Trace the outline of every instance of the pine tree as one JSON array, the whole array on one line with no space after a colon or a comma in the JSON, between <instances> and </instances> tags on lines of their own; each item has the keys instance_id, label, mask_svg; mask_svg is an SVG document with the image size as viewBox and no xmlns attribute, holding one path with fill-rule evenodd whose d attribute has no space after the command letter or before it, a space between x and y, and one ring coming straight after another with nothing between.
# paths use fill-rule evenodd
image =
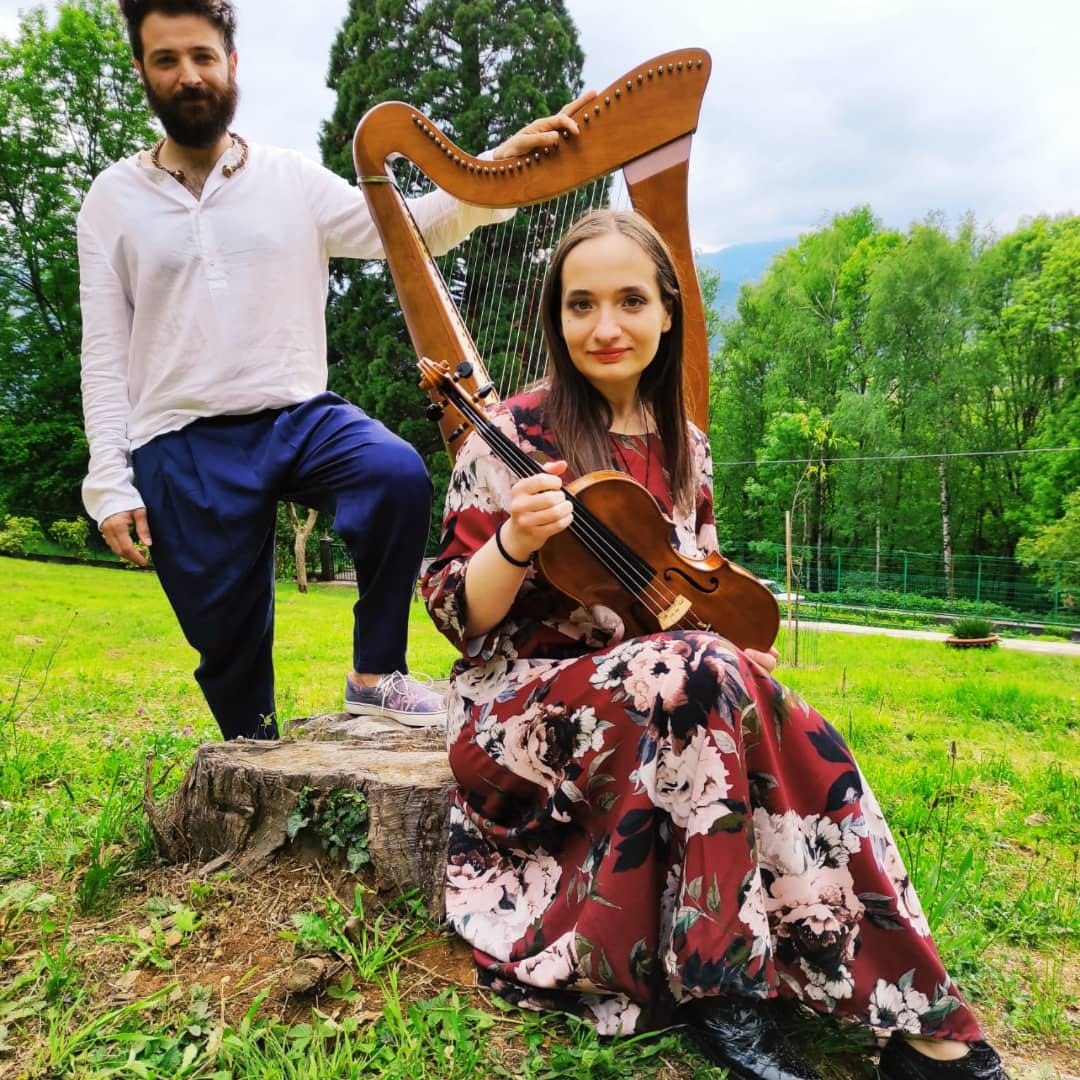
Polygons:
<instances>
[{"instance_id":1,"label":"pine tree","mask_svg":"<svg viewBox=\"0 0 1080 1080\"><path fill-rule=\"evenodd\" d=\"M552 114L580 93L583 57L574 26L562 0L350 0L349 10L331 52L328 84L337 94L336 107L320 138L324 162L341 175L353 180L352 140L356 125L367 110L385 100L405 100L431 118L457 145L474 154L493 146L537 116ZM383 264L340 260L332 264L328 327L331 388L351 399L421 450L436 481L435 513L440 513L449 465L435 427L424 418L426 399L418 389L415 358L397 303L389 272ZM514 224L515 245L509 257L524 265L527 222L521 214ZM494 243L496 230L478 230L471 242ZM501 358L485 355L489 368L497 374ZM495 318L509 321L509 312L499 310ZM471 301L466 291L460 297L466 308Z\"/></svg>"}]
</instances>

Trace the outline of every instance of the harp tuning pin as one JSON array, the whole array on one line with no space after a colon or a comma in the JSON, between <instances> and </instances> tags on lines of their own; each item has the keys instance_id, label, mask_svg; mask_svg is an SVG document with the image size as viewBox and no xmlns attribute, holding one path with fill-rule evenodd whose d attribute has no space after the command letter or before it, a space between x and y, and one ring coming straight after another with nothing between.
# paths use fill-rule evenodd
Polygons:
<instances>
[{"instance_id":1,"label":"harp tuning pin","mask_svg":"<svg viewBox=\"0 0 1080 1080\"><path fill-rule=\"evenodd\" d=\"M473 373L473 365L470 361L464 360L459 363L455 369L455 375L459 378L469 378Z\"/></svg>"},{"instance_id":2,"label":"harp tuning pin","mask_svg":"<svg viewBox=\"0 0 1080 1080\"><path fill-rule=\"evenodd\" d=\"M433 422L438 422L442 417L444 413L444 407L438 403L432 402L427 406L426 413L427 419Z\"/></svg>"},{"instance_id":3,"label":"harp tuning pin","mask_svg":"<svg viewBox=\"0 0 1080 1080\"><path fill-rule=\"evenodd\" d=\"M485 384L476 390L475 397L482 399L490 395L495 389L494 383L490 381Z\"/></svg>"}]
</instances>

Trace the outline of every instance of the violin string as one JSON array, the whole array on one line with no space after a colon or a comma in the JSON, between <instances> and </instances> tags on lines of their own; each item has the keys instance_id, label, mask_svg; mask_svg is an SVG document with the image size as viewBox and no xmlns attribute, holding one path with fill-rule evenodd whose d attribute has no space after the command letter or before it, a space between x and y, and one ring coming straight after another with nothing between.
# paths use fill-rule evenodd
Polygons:
<instances>
[{"instance_id":1,"label":"violin string","mask_svg":"<svg viewBox=\"0 0 1080 1080\"><path fill-rule=\"evenodd\" d=\"M660 585L653 567L612 533L578 497L566 492L574 507L574 519L569 530L601 561L605 562L621 585L630 593L640 598L643 604L657 619L678 600L678 594ZM511 442L489 421L477 416L474 424L499 458L519 476L533 475L541 470L535 462ZM692 609L680 622L690 621L688 629L708 629L693 613Z\"/></svg>"},{"instance_id":2,"label":"violin string","mask_svg":"<svg viewBox=\"0 0 1080 1080\"><path fill-rule=\"evenodd\" d=\"M646 607L650 607L647 592L656 573L649 564L619 540L613 544L604 537L606 529L579 499L567 492L575 508L575 519L570 529L597 558L602 560L606 557L611 571L622 586L635 595L645 594ZM496 455L518 476L533 475L540 471L539 466L479 412L463 401L459 401L458 405ZM671 593L667 603L653 611L654 616L667 607L676 597Z\"/></svg>"},{"instance_id":3,"label":"violin string","mask_svg":"<svg viewBox=\"0 0 1080 1080\"><path fill-rule=\"evenodd\" d=\"M622 587L640 599L643 604L657 619L678 600L679 594L661 585L652 566L618 538L572 493L565 492L574 507L574 518L570 529L600 561L605 562ZM455 386L456 403L499 459L519 476L533 475L542 470L538 465L458 393ZM684 624L689 616L689 629L708 629L707 625L698 619L691 608L679 622Z\"/></svg>"},{"instance_id":4,"label":"violin string","mask_svg":"<svg viewBox=\"0 0 1080 1080\"><path fill-rule=\"evenodd\" d=\"M636 593L643 589L655 575L653 568L643 559L619 541L613 544L604 541L603 527L592 512L573 493L565 492L574 507L574 522L570 527L598 558L608 558L611 570L625 587ZM499 458L518 476L534 475L542 471L537 463L503 435L492 423L476 414L468 416L478 431Z\"/></svg>"}]
</instances>

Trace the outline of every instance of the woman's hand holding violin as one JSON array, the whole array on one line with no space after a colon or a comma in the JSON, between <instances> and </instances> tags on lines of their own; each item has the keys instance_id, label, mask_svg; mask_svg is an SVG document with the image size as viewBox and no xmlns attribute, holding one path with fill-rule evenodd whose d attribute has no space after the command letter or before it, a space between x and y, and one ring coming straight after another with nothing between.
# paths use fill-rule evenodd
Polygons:
<instances>
[{"instance_id":1,"label":"woman's hand holding violin","mask_svg":"<svg viewBox=\"0 0 1080 1080\"><path fill-rule=\"evenodd\" d=\"M466 615L464 628L466 637L473 638L484 634L500 622L509 610L531 563L532 556L554 535L566 529L572 520L573 506L565 495L561 478L567 467L566 461L544 463L542 472L519 479L512 487L508 518L502 521L494 535L471 556L465 578Z\"/></svg>"},{"instance_id":2,"label":"woman's hand holding violin","mask_svg":"<svg viewBox=\"0 0 1080 1080\"><path fill-rule=\"evenodd\" d=\"M565 497L561 477L565 472L568 464L564 461L553 461L543 464L543 472L519 479L512 487L509 511L511 516L501 527L501 539L506 550L516 558L526 560L543 546L550 537L568 528L573 518L573 504Z\"/></svg>"}]
</instances>

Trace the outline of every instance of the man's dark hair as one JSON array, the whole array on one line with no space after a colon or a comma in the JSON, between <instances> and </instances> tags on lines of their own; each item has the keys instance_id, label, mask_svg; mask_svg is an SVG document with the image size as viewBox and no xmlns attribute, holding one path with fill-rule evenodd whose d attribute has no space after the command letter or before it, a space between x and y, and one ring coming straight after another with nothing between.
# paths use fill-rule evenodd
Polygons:
<instances>
[{"instance_id":1,"label":"man's dark hair","mask_svg":"<svg viewBox=\"0 0 1080 1080\"><path fill-rule=\"evenodd\" d=\"M232 0L118 0L119 6L127 25L128 35L134 58L141 63L143 59L141 32L142 23L146 16L153 12L171 16L192 15L201 16L209 21L221 31L227 53L235 52L236 13Z\"/></svg>"}]
</instances>

